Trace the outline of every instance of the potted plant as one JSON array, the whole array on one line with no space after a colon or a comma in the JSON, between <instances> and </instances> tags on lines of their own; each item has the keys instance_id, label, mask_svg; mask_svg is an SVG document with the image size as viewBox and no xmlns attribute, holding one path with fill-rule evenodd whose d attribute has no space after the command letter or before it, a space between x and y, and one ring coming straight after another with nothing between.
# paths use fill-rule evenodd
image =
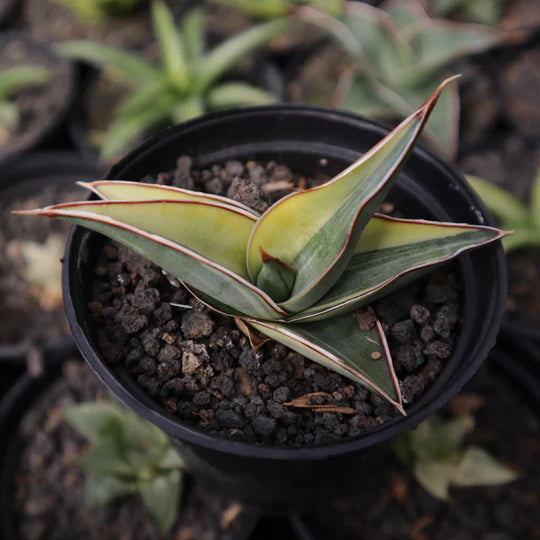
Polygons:
<instances>
[{"instance_id":1,"label":"potted plant","mask_svg":"<svg viewBox=\"0 0 540 540\"><path fill-rule=\"evenodd\" d=\"M381 326L370 314L355 313L361 320L346 318L347 333L340 324L326 333L323 323L293 321L318 317L323 309L309 310L317 301L301 292L297 306L289 306L291 253L281 254L279 242L266 251L253 244L257 227L278 212L301 198L322 194L314 220L329 209L339 229L334 188L367 179L368 190L352 191L360 198L339 216L346 225L336 234L342 238L332 247L355 244L367 217L358 218L367 201L369 217L381 203L406 156L410 158L393 192L401 207L422 217L474 224L463 226L415 222L423 231L456 232L465 243L430 261L439 263L464 249L500 238L503 233L485 225L492 222L479 201L454 169L422 149L411 149L444 85L416 112L390 133L376 124L345 113L307 107L283 106L251 109L213 115L168 130L146 143L115 165L107 177L140 179L173 168L180 152L192 156L200 169L225 160L277 160L308 174L324 169L328 176L349 168L321 187L290 195L259 218L242 204L214 196L133 183L97 182L89 186L107 201L61 205L33 212L64 217L103 231L114 221L93 214L137 204L148 207L166 196L178 198L171 204L238 216L212 230L218 235L224 226L234 238L252 228L253 275L264 266L255 285L243 277L240 297L219 297L220 289L232 291L229 279L239 282L231 271L219 269L207 280L208 269L216 270L214 263L191 270L188 277L154 251L153 259L186 282L196 296L219 311L239 316L244 330L246 324L323 364L384 396L396 409L406 412ZM110 389L129 406L170 434L193 474L219 489L233 492L251 502L281 508L297 504L315 505L350 483L351 475L368 472L379 459L380 447L365 451L418 423L445 403L470 378L494 343L504 305L504 258L497 243L459 259L463 282L465 312L454 354L424 393L406 408L407 416L385 413L388 420L353 438L311 447L279 448L220 439L179 421L172 412L179 412L177 399L169 409L159 405L129 377L112 348L106 355L112 363L105 361L98 333L87 311L93 293L89 289L104 239L77 226L72 232L64 260L64 287L68 317L80 351ZM317 263L314 281L322 297L340 273L336 270L331 281L321 286L320 274L329 275L340 255ZM163 348L158 376L179 369L180 364L172 343ZM241 237L236 247L222 235L217 242L230 248L219 251L222 265L238 264L225 260L231 250L238 254L238 246L246 247ZM182 357L184 373L198 368L193 341ZM323 307L332 313L344 304L358 306L358 295L351 294ZM136 332L149 321L127 306L124 313L137 315L126 323ZM193 303L189 322L204 320L198 303ZM294 238L302 235L288 209L285 213ZM379 222L405 228L407 222L378 216ZM347 414L342 408L322 403L324 413ZM122 287L128 287L135 274L119 274ZM368 356L357 357L345 348L352 343ZM426 259L403 272L425 268ZM127 212L126 216L147 218L144 212ZM146 335L149 352L157 336ZM308 400L303 404L315 409L322 404ZM186 224L174 229L182 234L188 230ZM145 232L133 244L150 239ZM257 347L256 333L246 330ZM136 230L125 222L119 230ZM182 331L188 335L193 327L186 324ZM161 226L155 215L148 222ZM388 281L397 286L395 272ZM176 338L162 332L160 339ZM320 229L330 234L328 227L320 223ZM131 297L136 302L156 301ZM380 405L381 397L369 398ZM285 303L291 315L283 314ZM204 217L199 227L212 218ZM107 235L118 236L107 228ZM188 229L197 235L197 227Z\"/></svg>"}]
</instances>

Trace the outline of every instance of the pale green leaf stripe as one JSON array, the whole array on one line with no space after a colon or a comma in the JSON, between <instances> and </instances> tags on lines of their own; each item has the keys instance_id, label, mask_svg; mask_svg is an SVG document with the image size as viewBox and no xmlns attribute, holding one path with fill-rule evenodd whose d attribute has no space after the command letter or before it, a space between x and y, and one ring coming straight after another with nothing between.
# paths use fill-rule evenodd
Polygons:
<instances>
[{"instance_id":1,"label":"pale green leaf stripe","mask_svg":"<svg viewBox=\"0 0 540 540\"><path fill-rule=\"evenodd\" d=\"M155 83L163 78L161 72L150 64L140 59L133 53L125 52L98 42L86 41L66 41L66 42L55 44L55 48L60 54L71 58L96 64L107 69L112 69L130 80L131 84L138 85L144 82L147 83Z\"/></svg>"},{"instance_id":2,"label":"pale green leaf stripe","mask_svg":"<svg viewBox=\"0 0 540 540\"><path fill-rule=\"evenodd\" d=\"M290 20L287 18L282 18L270 22L257 25L229 39L216 47L201 59L197 66L197 89L202 92L206 91L210 86L241 59L263 45L278 34L287 30L290 25Z\"/></svg>"},{"instance_id":3,"label":"pale green leaf stripe","mask_svg":"<svg viewBox=\"0 0 540 540\"><path fill-rule=\"evenodd\" d=\"M85 206L93 210L102 206L125 206L119 214L127 214L130 218L141 213L133 210L134 204L167 207L164 218L166 228L170 227L170 214L176 213L172 207L176 205L191 206L203 206L200 204L183 202L163 203L155 203L151 201L139 203L96 202L92 203L70 203L46 208L35 211L24 211L18 213L57 217L88 228L111 238L138 252L173 275L222 304L227 305L246 316L272 320L286 315L272 300L237 273L215 262L216 256L211 260L190 249L162 236L90 211L84 211ZM234 267L239 265L227 250L220 246L218 250L211 248L212 253L216 252ZM201 228L201 215L193 221L193 229ZM233 251L240 251L230 239L226 241ZM214 211L229 212L233 212L220 207L214 207ZM236 228L230 224L226 224L221 220L222 228ZM152 222L152 218L148 216L140 220L141 224L147 221ZM235 220L236 225L245 229L240 220ZM193 231L193 238L205 233ZM252 220L242 217L251 227ZM223 236L216 243L224 242ZM211 247L208 240L205 248ZM155 222L152 230L156 230ZM244 229L243 239L246 233Z\"/></svg>"},{"instance_id":4,"label":"pale green leaf stripe","mask_svg":"<svg viewBox=\"0 0 540 540\"><path fill-rule=\"evenodd\" d=\"M303 324L289 325L251 320L246 321L259 332L285 345L300 354L382 395L404 414L399 387L383 332L379 322L374 330L366 331L361 329L357 320L351 313L330 319Z\"/></svg>"},{"instance_id":5,"label":"pale green leaf stripe","mask_svg":"<svg viewBox=\"0 0 540 540\"><path fill-rule=\"evenodd\" d=\"M248 247L248 271L254 283L262 266L261 248L293 267L295 271L295 281L290 299L280 304L286 311L297 312L307 308L322 297L332 286L347 266L362 230L392 186L392 180L407 156L445 85L452 79L447 79L432 95L423 106L405 120L380 142L349 167L325 184L299 193L293 193L272 206L259 220L253 230Z\"/></svg>"},{"instance_id":6,"label":"pale green leaf stripe","mask_svg":"<svg viewBox=\"0 0 540 540\"><path fill-rule=\"evenodd\" d=\"M376 215L367 225L362 236L356 246L354 255L340 279L330 291L315 305L289 318L290 321L305 321L332 317L370 302L376 298L408 283L428 272L436 265L451 259L467 250L483 245L503 237L505 233L493 228L470 225L466 226L447 223L394 219Z\"/></svg>"},{"instance_id":7,"label":"pale green leaf stripe","mask_svg":"<svg viewBox=\"0 0 540 540\"><path fill-rule=\"evenodd\" d=\"M138 182L115 180L100 180L92 182L76 182L80 185L90 190L103 199L107 200L130 201L167 200L194 201L212 203L232 209L238 209L249 215L245 216L254 221L256 212L247 206L243 204L228 198L206 193L193 191L177 187Z\"/></svg>"},{"instance_id":8,"label":"pale green leaf stripe","mask_svg":"<svg viewBox=\"0 0 540 540\"><path fill-rule=\"evenodd\" d=\"M528 219L528 211L524 204L511 194L491 183L478 177L471 175L465 175L468 181L489 209L496 216L506 221L512 222L525 221Z\"/></svg>"},{"instance_id":9,"label":"pale green leaf stripe","mask_svg":"<svg viewBox=\"0 0 540 540\"><path fill-rule=\"evenodd\" d=\"M157 0L152 3L152 14L154 27L160 46L164 68L170 80L177 84L181 89L185 89L189 84L189 72L184 44L182 39L177 30L171 13L166 5L161 0Z\"/></svg>"}]
</instances>

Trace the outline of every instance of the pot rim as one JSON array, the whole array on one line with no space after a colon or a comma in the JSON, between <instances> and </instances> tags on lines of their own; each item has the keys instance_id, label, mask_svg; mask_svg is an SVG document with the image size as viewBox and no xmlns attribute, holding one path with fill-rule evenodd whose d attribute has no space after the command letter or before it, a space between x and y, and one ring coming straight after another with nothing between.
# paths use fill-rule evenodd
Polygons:
<instances>
[{"instance_id":1,"label":"pot rim","mask_svg":"<svg viewBox=\"0 0 540 540\"><path fill-rule=\"evenodd\" d=\"M419 402L412 403L410 407L411 414L405 417L397 417L373 430L352 438L323 445L293 448L289 447L272 447L234 441L207 434L182 422L156 403L152 409L136 397L115 375L93 347L78 319L71 288L70 272L77 272L73 255L77 250L74 240L79 247L83 227L73 226L70 232L64 256L63 273L63 288L66 313L73 335L82 355L105 385L109 387L120 400L167 433L188 443L243 457L282 460L319 460L354 452L383 442L407 429L412 429L421 421L441 407L451 397L461 389L479 367L490 349L494 346L505 307L506 291L506 269L504 253L500 245L492 245L499 279L493 292L496 299L491 311L493 322L482 337L484 355L476 356L449 384L446 380L441 393L433 400L420 408L414 406ZM186 131L192 128L237 116L260 114L290 113L326 115L359 127L363 124L385 135L389 130L381 124L351 113L333 109L295 104L279 104L273 105L235 109L208 114L180 125L168 128L147 140L130 152L110 169L105 178L114 178L116 173L132 161L135 156L140 157L149 152L179 130ZM478 197L462 176L446 162L426 149L422 144L416 144L413 152L423 161L428 161L447 172L461 184L459 188L474 202L483 223L490 225L494 224L494 220Z\"/></svg>"}]
</instances>

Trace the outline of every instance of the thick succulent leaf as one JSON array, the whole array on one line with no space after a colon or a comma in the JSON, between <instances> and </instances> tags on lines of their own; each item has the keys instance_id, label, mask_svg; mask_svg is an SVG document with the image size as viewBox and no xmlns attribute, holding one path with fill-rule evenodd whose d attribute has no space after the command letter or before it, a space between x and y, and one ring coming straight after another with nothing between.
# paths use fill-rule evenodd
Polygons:
<instances>
[{"instance_id":1,"label":"thick succulent leaf","mask_svg":"<svg viewBox=\"0 0 540 540\"><path fill-rule=\"evenodd\" d=\"M178 101L171 109L170 114L175 123L179 123L188 121L204 114L206 107L205 101L202 95L196 94L192 94Z\"/></svg>"},{"instance_id":2,"label":"thick succulent leaf","mask_svg":"<svg viewBox=\"0 0 540 540\"><path fill-rule=\"evenodd\" d=\"M162 60L165 71L169 79L180 89L186 89L189 85L189 69L184 44L182 38L178 32L171 12L167 6L160 0L155 0L152 4L152 15L155 32L160 45Z\"/></svg>"},{"instance_id":3,"label":"thick succulent leaf","mask_svg":"<svg viewBox=\"0 0 540 540\"><path fill-rule=\"evenodd\" d=\"M353 314L346 314L329 320L302 324L287 325L271 322L265 322L248 319L246 322L263 334L283 344L302 355L376 392L385 398L404 414L400 390L382 327L378 321L375 328L368 330L361 329L358 321Z\"/></svg>"},{"instance_id":4,"label":"thick succulent leaf","mask_svg":"<svg viewBox=\"0 0 540 540\"><path fill-rule=\"evenodd\" d=\"M381 119L390 119L394 117L396 112L394 107L388 104L377 90L368 77L359 73L351 79L344 89L342 100L337 104L343 108L368 117L373 117Z\"/></svg>"},{"instance_id":5,"label":"thick succulent leaf","mask_svg":"<svg viewBox=\"0 0 540 540\"><path fill-rule=\"evenodd\" d=\"M209 108L214 109L220 109L238 106L252 106L269 104L275 102L276 98L270 93L246 83L238 82L228 82L213 88L208 93L206 98Z\"/></svg>"},{"instance_id":6,"label":"thick succulent leaf","mask_svg":"<svg viewBox=\"0 0 540 540\"><path fill-rule=\"evenodd\" d=\"M0 127L3 129L14 130L17 126L19 124L20 118L19 112L17 107L15 104L8 101L0 101Z\"/></svg>"},{"instance_id":7,"label":"thick succulent leaf","mask_svg":"<svg viewBox=\"0 0 540 540\"><path fill-rule=\"evenodd\" d=\"M137 55L120 50L98 42L86 41L67 41L55 45L56 50L61 54L77 60L81 60L98 65L119 75L125 80L135 86L139 86L143 83L155 83L163 78L163 74L156 68L150 64L138 58Z\"/></svg>"},{"instance_id":8,"label":"thick succulent leaf","mask_svg":"<svg viewBox=\"0 0 540 540\"><path fill-rule=\"evenodd\" d=\"M61 218L103 234L133 249L181 280L241 314L264 319L275 319L286 314L266 295L248 281L245 265L245 248L249 234L254 222L254 217L240 210L207 203L183 201L158 202L153 201L133 202L109 201L95 201L87 203L69 203L21 213Z\"/></svg>"},{"instance_id":9,"label":"thick succulent leaf","mask_svg":"<svg viewBox=\"0 0 540 540\"><path fill-rule=\"evenodd\" d=\"M4 100L18 90L27 87L42 84L47 81L50 75L50 70L44 67L35 65L18 65L0 70L0 101Z\"/></svg>"},{"instance_id":10,"label":"thick succulent leaf","mask_svg":"<svg viewBox=\"0 0 540 540\"><path fill-rule=\"evenodd\" d=\"M162 200L173 200L206 202L211 203L229 208L234 208L242 210L256 216L255 211L241 203L228 198L206 193L189 190L172 186L146 183L141 182L121 181L100 180L88 183L86 182L78 182L78 184L90 190L104 200L133 201Z\"/></svg>"},{"instance_id":11,"label":"thick succulent leaf","mask_svg":"<svg viewBox=\"0 0 540 540\"><path fill-rule=\"evenodd\" d=\"M176 469L165 474L161 474L157 476L140 477L138 480L138 488L145 503L156 522L161 533L166 534L171 528L176 520L177 515L180 505L180 498L183 476L181 472Z\"/></svg>"},{"instance_id":12,"label":"thick succulent leaf","mask_svg":"<svg viewBox=\"0 0 540 540\"><path fill-rule=\"evenodd\" d=\"M240 60L252 52L266 43L278 34L287 30L290 24L290 20L287 17L269 22L254 26L220 44L202 58L197 66L197 89L202 92L207 90L212 84L231 68Z\"/></svg>"},{"instance_id":13,"label":"thick succulent leaf","mask_svg":"<svg viewBox=\"0 0 540 540\"><path fill-rule=\"evenodd\" d=\"M489 209L494 215L505 223L518 222L524 222L528 220L529 214L527 208L519 199L503 189L491 183L476 176L468 175L466 177L468 181Z\"/></svg>"},{"instance_id":14,"label":"thick succulent leaf","mask_svg":"<svg viewBox=\"0 0 540 540\"><path fill-rule=\"evenodd\" d=\"M447 261L466 251L486 244L502 238L506 233L490 227L391 218L386 216L376 215L370 220L356 245L352 259L339 280L321 300L309 308L290 317L289 321L304 321L328 318L366 304L383 295L402 286L428 272L436 265Z\"/></svg>"},{"instance_id":15,"label":"thick succulent leaf","mask_svg":"<svg viewBox=\"0 0 540 540\"><path fill-rule=\"evenodd\" d=\"M434 93L425 104L358 160L331 180L320 186L301 192L291 194L272 206L258 221L249 240L247 256L249 273L255 283L263 265L261 250L293 267L295 271L295 282L289 299L281 304L286 311L298 312L311 306L329 290L346 268L363 228L384 199L420 132L448 79Z\"/></svg>"},{"instance_id":16,"label":"thick succulent leaf","mask_svg":"<svg viewBox=\"0 0 540 540\"><path fill-rule=\"evenodd\" d=\"M116 110L116 115L125 115L129 116L139 114L142 112L155 105L156 101L160 99L167 90L167 81L160 81L154 84L147 84L139 88L133 89L129 95L121 102Z\"/></svg>"},{"instance_id":17,"label":"thick succulent leaf","mask_svg":"<svg viewBox=\"0 0 540 540\"><path fill-rule=\"evenodd\" d=\"M451 480L452 485L461 487L495 485L500 485L514 480L518 478L518 474L514 471L489 455L485 450L477 447L471 447L465 451L461 459Z\"/></svg>"}]
</instances>

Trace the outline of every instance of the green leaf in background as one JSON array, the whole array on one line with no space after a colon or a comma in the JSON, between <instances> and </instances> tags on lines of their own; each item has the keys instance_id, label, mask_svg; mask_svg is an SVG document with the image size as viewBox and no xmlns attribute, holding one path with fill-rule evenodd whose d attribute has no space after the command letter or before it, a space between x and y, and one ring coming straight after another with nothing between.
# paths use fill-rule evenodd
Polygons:
<instances>
[{"instance_id":1,"label":"green leaf in background","mask_svg":"<svg viewBox=\"0 0 540 540\"><path fill-rule=\"evenodd\" d=\"M201 8L193 8L185 15L181 22L182 28L182 35L185 46L186 53L186 57L191 64L195 65L204 54L205 44L205 28L204 13Z\"/></svg>"},{"instance_id":2,"label":"green leaf in background","mask_svg":"<svg viewBox=\"0 0 540 540\"><path fill-rule=\"evenodd\" d=\"M168 532L175 523L180 503L180 498L182 477L179 471L171 471L166 474L160 474L152 478L139 478L137 484L142 497L145 503L156 522L161 533L164 534Z\"/></svg>"},{"instance_id":3,"label":"green leaf in background","mask_svg":"<svg viewBox=\"0 0 540 540\"><path fill-rule=\"evenodd\" d=\"M197 65L197 75L196 86L199 92L205 92L225 73L230 69L242 58L259 48L277 35L286 31L290 26L290 21L287 17L254 26L218 45L204 56Z\"/></svg>"},{"instance_id":4,"label":"green leaf in background","mask_svg":"<svg viewBox=\"0 0 540 540\"><path fill-rule=\"evenodd\" d=\"M248 269L252 280L256 281L263 265L261 250L291 266L295 272L295 281L289 299L281 304L286 311L295 312L308 308L328 291L343 272L350 260L363 228L386 196L401 166L408 155L440 93L446 84L453 79L447 79L425 104L358 160L330 181L314 188L287 196L276 203L257 221L250 238L248 248Z\"/></svg>"},{"instance_id":5,"label":"green leaf in background","mask_svg":"<svg viewBox=\"0 0 540 540\"><path fill-rule=\"evenodd\" d=\"M156 35L160 45L163 66L169 80L171 81L182 91L188 88L190 83L189 79L190 75L187 63L187 58L183 40L177 30L172 14L166 6L161 0L154 0L151 5L152 7L152 17Z\"/></svg>"},{"instance_id":6,"label":"green leaf in background","mask_svg":"<svg viewBox=\"0 0 540 540\"><path fill-rule=\"evenodd\" d=\"M0 102L3 101L19 90L29 87L40 85L48 81L51 75L50 70L42 66L28 65L19 65L0 70Z\"/></svg>"},{"instance_id":7,"label":"green leaf in background","mask_svg":"<svg viewBox=\"0 0 540 540\"><path fill-rule=\"evenodd\" d=\"M59 54L77 60L81 60L106 68L114 76L125 83L139 85L143 82L151 84L154 84L163 79L163 75L161 71L144 60L140 60L136 54L121 50L98 42L88 41L67 41L55 44L55 48Z\"/></svg>"},{"instance_id":8,"label":"green leaf in background","mask_svg":"<svg viewBox=\"0 0 540 540\"><path fill-rule=\"evenodd\" d=\"M455 473L456 467L454 464L432 461L420 461L414 467L414 476L424 489L430 493L435 497L442 500L448 500L449 496L449 490L451 479Z\"/></svg>"},{"instance_id":9,"label":"green leaf in background","mask_svg":"<svg viewBox=\"0 0 540 540\"><path fill-rule=\"evenodd\" d=\"M86 477L86 496L89 507L98 507L109 503L119 498L137 493L137 485L135 481L127 483L111 476L106 476L90 475Z\"/></svg>"},{"instance_id":10,"label":"green leaf in background","mask_svg":"<svg viewBox=\"0 0 540 540\"><path fill-rule=\"evenodd\" d=\"M450 483L454 486L461 487L500 485L513 481L518 478L518 474L514 471L489 455L485 450L477 447L471 447L464 452L453 476Z\"/></svg>"},{"instance_id":11,"label":"green leaf in background","mask_svg":"<svg viewBox=\"0 0 540 540\"><path fill-rule=\"evenodd\" d=\"M65 410L64 415L69 424L93 444L97 444L103 437L117 432L121 423L122 419L121 413L117 407L108 403L103 403L97 404L91 403L71 407Z\"/></svg>"},{"instance_id":12,"label":"green leaf in background","mask_svg":"<svg viewBox=\"0 0 540 540\"><path fill-rule=\"evenodd\" d=\"M244 105L254 106L271 104L275 102L276 98L271 94L261 89L255 87L246 83L238 82L230 82L216 86L209 91L207 97L208 106L212 109L221 109Z\"/></svg>"},{"instance_id":13,"label":"green leaf in background","mask_svg":"<svg viewBox=\"0 0 540 540\"><path fill-rule=\"evenodd\" d=\"M530 210L518 199L505 190L487 181L472 175L467 175L467 180L485 203L506 229L514 229L514 234L503 239L503 243L506 253L525 247L540 247L540 173L538 173L532 185Z\"/></svg>"},{"instance_id":14,"label":"green leaf in background","mask_svg":"<svg viewBox=\"0 0 540 540\"><path fill-rule=\"evenodd\" d=\"M519 34L489 27L431 19L416 0L404 0L397 2L384 2L379 9L359 2L348 2L339 21L348 29L346 44L337 25L322 17L310 18L331 33L356 62L356 80L350 81L350 74L345 73L337 88L347 90L340 93L340 106L361 114L375 114L384 120L406 114L413 110L431 93L437 82L456 61L488 49L505 41L521 39ZM457 154L459 127L459 95L456 89L445 96L445 103L429 121L427 135L437 148L451 158ZM351 36L357 43L356 47L351 45Z\"/></svg>"},{"instance_id":15,"label":"green leaf in background","mask_svg":"<svg viewBox=\"0 0 540 540\"><path fill-rule=\"evenodd\" d=\"M65 411L65 416L74 429L90 440L91 448L79 459L79 465L86 475L86 488L88 504L92 507L106 504L118 498L139 492L162 533L168 532L176 520L179 509L183 477L182 473L183 461L174 449L165 433L133 412L116 404L100 402L84 404L71 407Z\"/></svg>"},{"instance_id":16,"label":"green leaf in background","mask_svg":"<svg viewBox=\"0 0 540 540\"><path fill-rule=\"evenodd\" d=\"M283 324L251 320L247 320L248 324L263 334L314 361L382 395L404 414L399 386L394 370L383 331L379 323L371 330L363 330L354 314L349 313L327 320L302 324Z\"/></svg>"}]
</instances>

